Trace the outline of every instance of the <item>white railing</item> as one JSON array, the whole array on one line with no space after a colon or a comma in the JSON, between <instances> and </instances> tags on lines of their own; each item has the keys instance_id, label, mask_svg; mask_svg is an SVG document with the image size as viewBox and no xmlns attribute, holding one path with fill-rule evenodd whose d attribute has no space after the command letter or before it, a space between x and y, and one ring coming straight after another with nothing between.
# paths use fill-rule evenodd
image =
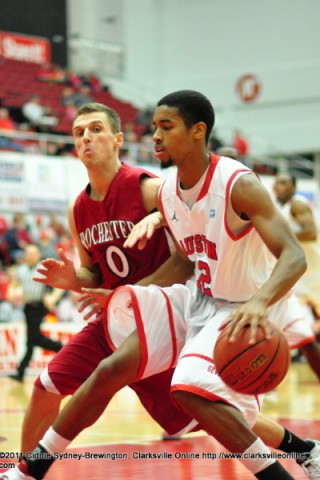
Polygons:
<instances>
[{"instance_id":1,"label":"white railing","mask_svg":"<svg viewBox=\"0 0 320 480\"><path fill-rule=\"evenodd\" d=\"M67 145L73 145L74 141L72 136L45 133L41 133L29 132L21 130L9 131L0 129L0 138L8 140L9 144L12 143L12 149L14 150L15 143L17 146L21 145L23 151L30 153L48 154L48 144L59 144L62 142ZM34 148L34 151L32 148L28 149L27 141L34 142L38 145L38 149ZM0 142L0 148L1 146L1 140Z\"/></svg>"},{"instance_id":2,"label":"white railing","mask_svg":"<svg viewBox=\"0 0 320 480\"><path fill-rule=\"evenodd\" d=\"M72 136L44 133L29 132L21 130L11 131L0 129L0 149L45 155L51 153L49 146L53 144L70 146L74 146L74 140ZM263 146L259 149L255 144L254 154L248 156L246 163L251 167L253 167L258 164L277 169L281 171L288 171L297 177L308 178L312 178L316 177L316 163L308 159L298 155L294 155L286 156L284 152L279 148L269 148L269 154L265 153L268 149ZM153 155L153 149L152 145L143 143L129 143L125 142L122 149L122 158L133 164L158 164Z\"/></svg>"}]
</instances>

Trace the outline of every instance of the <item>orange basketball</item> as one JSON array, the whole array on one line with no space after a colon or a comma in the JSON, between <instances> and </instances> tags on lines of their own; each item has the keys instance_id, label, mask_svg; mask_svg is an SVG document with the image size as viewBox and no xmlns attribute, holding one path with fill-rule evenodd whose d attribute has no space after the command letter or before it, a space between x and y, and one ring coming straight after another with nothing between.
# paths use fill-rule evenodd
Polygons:
<instances>
[{"instance_id":1,"label":"orange basketball","mask_svg":"<svg viewBox=\"0 0 320 480\"><path fill-rule=\"evenodd\" d=\"M266 339L264 329L259 325L255 344L249 344L250 330L249 325L242 328L235 342L230 343L228 336L231 327L229 326L223 329L217 340L214 351L214 359L217 372L225 383L230 387L236 391L245 394L261 394L273 390L284 378L288 370L291 358L288 344L286 339L282 332L273 324L271 324L272 328L271 338Z\"/></svg>"}]
</instances>

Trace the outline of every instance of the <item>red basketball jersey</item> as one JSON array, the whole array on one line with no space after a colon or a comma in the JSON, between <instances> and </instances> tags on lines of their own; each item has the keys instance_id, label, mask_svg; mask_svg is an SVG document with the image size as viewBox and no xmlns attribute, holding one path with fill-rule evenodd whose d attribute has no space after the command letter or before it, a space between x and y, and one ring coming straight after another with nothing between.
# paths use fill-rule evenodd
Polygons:
<instances>
[{"instance_id":1,"label":"red basketball jersey","mask_svg":"<svg viewBox=\"0 0 320 480\"><path fill-rule=\"evenodd\" d=\"M123 284L133 284L155 271L170 255L170 250L165 229L158 230L142 251L136 248L124 249L123 244L135 224L148 214L143 204L140 187L140 182L143 177L154 177L156 176L140 168L134 168L123 164L113 180L105 197L102 201L92 200L89 196L90 184L77 197L74 207L74 215L76 226L82 245L92 258L93 264L99 267L102 277L102 286L109 289L114 289Z\"/></svg>"}]
</instances>

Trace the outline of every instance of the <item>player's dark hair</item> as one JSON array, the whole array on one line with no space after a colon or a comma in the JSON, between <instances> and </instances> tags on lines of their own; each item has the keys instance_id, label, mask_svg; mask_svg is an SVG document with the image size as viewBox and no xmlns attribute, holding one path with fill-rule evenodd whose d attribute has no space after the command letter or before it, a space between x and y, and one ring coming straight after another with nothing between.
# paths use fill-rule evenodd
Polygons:
<instances>
[{"instance_id":1,"label":"player's dark hair","mask_svg":"<svg viewBox=\"0 0 320 480\"><path fill-rule=\"evenodd\" d=\"M294 188L296 188L297 180L297 178L295 176L291 175L290 178L292 184Z\"/></svg>"},{"instance_id":2,"label":"player's dark hair","mask_svg":"<svg viewBox=\"0 0 320 480\"><path fill-rule=\"evenodd\" d=\"M157 106L165 105L171 107L177 108L180 116L182 117L187 128L191 128L195 123L202 122L206 124L206 133L205 137L207 145L213 127L215 122L215 116L213 107L210 101L202 94L196 91L190 90L180 90L164 96L157 104Z\"/></svg>"},{"instance_id":3,"label":"player's dark hair","mask_svg":"<svg viewBox=\"0 0 320 480\"><path fill-rule=\"evenodd\" d=\"M121 122L119 114L111 108L103 104L99 103L92 102L88 103L82 105L77 111L75 115L74 120L80 116L86 114L97 112L104 112L107 117L111 127L112 133L116 133L120 132L121 128Z\"/></svg>"}]
</instances>

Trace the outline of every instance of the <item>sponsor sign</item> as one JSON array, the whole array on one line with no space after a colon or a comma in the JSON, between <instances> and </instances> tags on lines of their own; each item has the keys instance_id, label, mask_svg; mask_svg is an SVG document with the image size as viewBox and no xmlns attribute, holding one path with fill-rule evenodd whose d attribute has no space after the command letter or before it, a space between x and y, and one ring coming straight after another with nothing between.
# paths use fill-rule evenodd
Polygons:
<instances>
[{"instance_id":1,"label":"sponsor sign","mask_svg":"<svg viewBox=\"0 0 320 480\"><path fill-rule=\"evenodd\" d=\"M38 64L49 63L51 62L51 48L49 40L45 38L18 34L7 32L0 32L0 56L9 59L20 61L30 62Z\"/></svg>"}]
</instances>

